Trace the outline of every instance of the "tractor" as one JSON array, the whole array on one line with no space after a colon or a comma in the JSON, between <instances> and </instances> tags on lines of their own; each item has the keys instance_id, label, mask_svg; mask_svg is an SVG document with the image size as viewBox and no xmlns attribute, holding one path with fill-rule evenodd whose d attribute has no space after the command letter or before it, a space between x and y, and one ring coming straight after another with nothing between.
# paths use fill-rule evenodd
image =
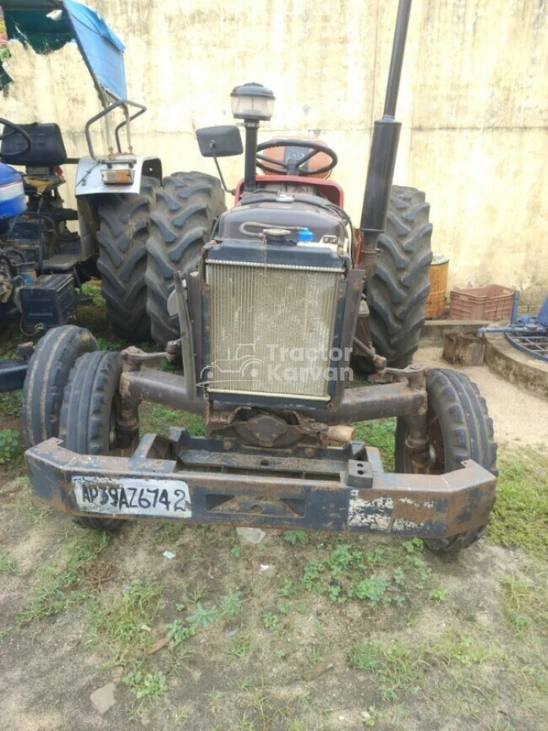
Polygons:
<instances>
[{"instance_id":1,"label":"tractor","mask_svg":"<svg viewBox=\"0 0 548 731\"><path fill-rule=\"evenodd\" d=\"M124 45L96 12L72 0L34 0L28 3L17 0L5 0L0 11L6 27L5 39L18 40L39 53L52 52L74 40L92 78L102 109L85 123L84 132L89 154L81 158L68 158L60 127L54 123L17 124L1 118L0 159L6 179L23 183L26 207L0 206L0 320L16 319L30 336L69 322L81 298L81 285L93 277L100 278L108 319L116 336L137 343L154 337L161 348L173 337L162 318L173 283L155 275L151 264L150 287L145 283L145 275L151 210L156 204L156 191L163 181L161 160L136 153L132 148L131 123L146 111L146 107L128 99L123 53ZM196 173L177 173L166 180L159 206L175 179L178 187L184 186L190 198L200 197L204 180L217 198L222 197L221 185L214 177ZM28 363L22 360L0 363L0 391L22 388ZM64 207L61 191L65 182L63 166L76 165L76 210ZM92 132L95 125L104 122L109 150L100 154L95 148ZM12 81L0 66L0 89ZM79 228L77 233L69 228L70 221ZM158 255L153 245L150 257ZM1 49L9 54L8 44Z\"/></svg>"},{"instance_id":2,"label":"tractor","mask_svg":"<svg viewBox=\"0 0 548 731\"><path fill-rule=\"evenodd\" d=\"M431 228L424 193L392 186L400 125L394 117L412 1L399 2L383 118L375 123L359 227L353 228L340 186L328 177L337 164L337 153L320 140L282 138L258 143L260 123L272 117L274 92L256 82L236 87L231 94L232 113L245 129L244 176L235 189L235 206L217 216L214 191L205 183L200 196L208 214L199 216L191 206L183 216L175 203L186 195L176 180L152 215L152 231L146 246L157 254L144 279L153 283L162 261L164 337L174 334L161 351L148 354L133 345L119 353L98 351L88 332L69 326L50 331L30 364L23 409L27 443L26 462L33 492L89 528L115 532L126 519L156 519L290 529L380 533L421 537L433 552L456 552L480 539L495 501L496 455L492 423L477 388L464 374L442 369L426 369L413 362L423 321L428 284ZM174 426L167 437L148 433L140 439L138 409L143 400L205 415L206 436L194 436ZM385 473L378 449L355 440L353 423L396 416L395 473ZM244 152L238 125L197 130L200 153L214 160ZM153 367L161 358L182 360L184 376ZM351 388L349 383L356 370L367 373L371 384ZM68 375L61 364L79 352Z\"/></svg>"}]
</instances>

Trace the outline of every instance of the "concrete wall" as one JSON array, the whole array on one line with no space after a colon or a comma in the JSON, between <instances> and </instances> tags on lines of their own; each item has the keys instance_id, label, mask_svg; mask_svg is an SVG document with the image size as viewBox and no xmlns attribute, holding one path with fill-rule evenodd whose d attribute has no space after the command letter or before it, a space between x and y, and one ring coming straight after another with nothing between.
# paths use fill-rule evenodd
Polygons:
<instances>
[{"instance_id":1,"label":"concrete wall","mask_svg":"<svg viewBox=\"0 0 548 731\"><path fill-rule=\"evenodd\" d=\"M548 152L547 118L548 80L548 12L544 0L414 0L398 112L403 125L395 182L425 189L432 206L435 250L450 257L450 284L464 286L497 283L519 287L535 300L548 288L548 176L543 174ZM127 44L126 65L130 97L147 104L150 111L134 127L135 148L162 156L165 171L197 168L214 173L213 161L200 159L193 133L196 127L231 121L229 94L234 85L255 80L272 87L277 97L274 120L263 128L261 136L304 134L321 138L337 150L340 162L334 178L344 185L349 211L358 221L373 120L381 116L397 0L292 0L242 0L238 3L215 0L97 0L93 3ZM2 115L20 122L58 120L71 155L84 154L83 122L99 108L95 94L74 46L48 57L36 57L16 46L9 70L17 81L2 102ZM222 162L231 184L243 173L241 157Z\"/></svg>"}]
</instances>

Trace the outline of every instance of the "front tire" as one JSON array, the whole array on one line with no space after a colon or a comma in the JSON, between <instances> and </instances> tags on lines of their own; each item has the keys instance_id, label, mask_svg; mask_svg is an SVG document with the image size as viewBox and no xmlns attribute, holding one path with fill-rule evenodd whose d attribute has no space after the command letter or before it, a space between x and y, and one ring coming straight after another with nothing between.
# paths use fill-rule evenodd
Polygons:
<instances>
[{"instance_id":1,"label":"front tire","mask_svg":"<svg viewBox=\"0 0 548 731\"><path fill-rule=\"evenodd\" d=\"M428 472L432 474L440 474L461 468L463 460L473 460L497 476L496 461L497 446L494 441L493 424L489 417L485 400L480 395L477 387L465 374L447 369L433 369L428 371L426 387L428 399L428 433L433 454L433 462ZM445 538L431 538L424 541L430 550L440 553L454 553L473 544L481 538L487 525L487 520L483 526ZM396 472L409 473L413 471L405 442L408 434L408 426L404 417L399 417L397 422L395 451Z\"/></svg>"},{"instance_id":2,"label":"front tire","mask_svg":"<svg viewBox=\"0 0 548 731\"><path fill-rule=\"evenodd\" d=\"M65 325L50 330L40 339L30 360L23 388L22 421L24 444L28 448L59 434L59 420L65 387L69 379L69 375L78 358L86 353L98 350L98 343L88 330L71 325Z\"/></svg>"},{"instance_id":3,"label":"front tire","mask_svg":"<svg viewBox=\"0 0 548 731\"><path fill-rule=\"evenodd\" d=\"M156 206L151 216L151 233L146 245L147 253L146 284L147 288L147 311L150 318L152 338L160 349L165 348L167 341L179 338L179 325L177 316L169 317L167 309L167 301L174 288L174 272L187 273L195 269L202 249L209 239L214 221L225 209L224 194L219 180L212 176L197 172L184 173L175 173L163 179L162 187L157 192Z\"/></svg>"},{"instance_id":4,"label":"front tire","mask_svg":"<svg viewBox=\"0 0 548 731\"><path fill-rule=\"evenodd\" d=\"M116 335L132 342L141 342L150 339L150 321L146 311L146 301L147 297L145 280L146 260L146 243L150 229L150 215L155 203L157 180L143 175L140 194L118 194L110 196L98 211L100 225L97 237L99 248L99 257L97 265L101 278L101 291L106 303L107 317Z\"/></svg>"},{"instance_id":5,"label":"front tire","mask_svg":"<svg viewBox=\"0 0 548 731\"><path fill-rule=\"evenodd\" d=\"M66 387L61 413L60 437L63 439L65 448L79 454L96 455L107 455L116 448L115 420L120 398L118 389L122 370L122 359L118 353L98 351L80 357L71 372L69 381ZM74 521L83 527L112 533L121 530L122 520L89 517L77 517Z\"/></svg>"}]
</instances>

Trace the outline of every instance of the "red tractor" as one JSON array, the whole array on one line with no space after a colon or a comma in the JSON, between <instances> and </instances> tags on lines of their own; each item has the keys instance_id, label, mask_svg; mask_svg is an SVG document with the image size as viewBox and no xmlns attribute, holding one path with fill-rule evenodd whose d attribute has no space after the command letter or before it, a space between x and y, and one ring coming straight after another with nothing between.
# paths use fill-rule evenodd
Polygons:
<instances>
[{"instance_id":1,"label":"red tractor","mask_svg":"<svg viewBox=\"0 0 548 731\"><path fill-rule=\"evenodd\" d=\"M39 431L45 418L60 434L27 450L26 457L32 488L37 494L89 527L111 530L121 526L120 518L155 518L264 527L386 533L422 537L433 551L456 551L481 537L494 504L496 475L492 422L476 387L462 374L447 370L428 370L412 363L424 317L431 253L427 203L419 191L391 187L400 126L394 117L411 1L400 0L384 115L375 125L360 225L356 231L344 209L342 187L327 178L337 163L336 153L323 142L299 139L278 139L258 144L259 123L272 117L274 94L259 84L247 84L232 91L232 113L245 127L245 174L235 191L235 207L223 213L217 184L202 176L189 193L188 182L169 179L153 217L147 281L160 284L165 350L151 355L132 347L120 353L89 352L78 357L66 383L59 377L56 405L41 410L38 395L24 402L25 419ZM184 429L172 428L169 439L149 434L139 440L138 406L142 399L206 414L206 437L192 437ZM395 473L384 473L378 450L353 439L353 422L397 416ZM244 151L238 127L222 126L197 131L201 154L216 159ZM63 328L49 333L48 368L29 368L38 393L50 380L63 343L85 337ZM184 377L145 367L161 357L182 358ZM346 388L356 368L374 375L375 385Z\"/></svg>"}]
</instances>

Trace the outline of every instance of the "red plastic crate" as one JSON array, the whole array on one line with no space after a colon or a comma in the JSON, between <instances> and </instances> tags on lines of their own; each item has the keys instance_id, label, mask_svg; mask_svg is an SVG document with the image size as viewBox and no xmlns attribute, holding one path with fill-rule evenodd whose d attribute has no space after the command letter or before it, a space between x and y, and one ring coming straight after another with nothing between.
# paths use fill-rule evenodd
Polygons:
<instances>
[{"instance_id":1,"label":"red plastic crate","mask_svg":"<svg viewBox=\"0 0 548 731\"><path fill-rule=\"evenodd\" d=\"M450 319L463 320L482 320L489 321L510 320L515 290L499 285L490 285L485 287L475 288L456 288L450 292L450 310L449 315Z\"/></svg>"}]
</instances>

